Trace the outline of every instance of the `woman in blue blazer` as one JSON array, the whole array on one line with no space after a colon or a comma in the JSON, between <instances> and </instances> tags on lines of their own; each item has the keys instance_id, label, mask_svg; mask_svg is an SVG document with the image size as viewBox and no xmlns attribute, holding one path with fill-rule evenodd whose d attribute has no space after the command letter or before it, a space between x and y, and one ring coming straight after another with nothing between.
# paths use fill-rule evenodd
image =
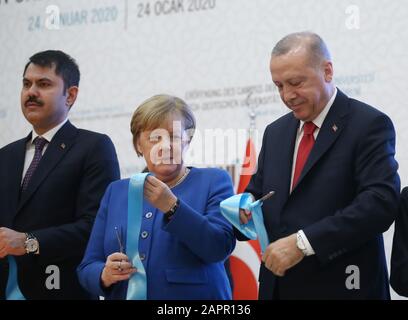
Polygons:
<instances>
[{"instance_id":1,"label":"woman in blue blazer","mask_svg":"<svg viewBox=\"0 0 408 320\"><path fill-rule=\"evenodd\" d=\"M224 266L224 261L234 249L235 243L232 227L220 214L219 203L233 194L231 179L225 171L212 168L202 169L184 166L183 155L190 142L195 130L195 119L190 109L180 98L164 95L157 95L144 102L134 113L131 123L134 144L137 154L144 157L149 172L153 174L147 177L144 186L143 209L138 249L140 259L146 272L147 299L231 299L231 289ZM129 178L111 183L102 200L84 258L77 270L81 285L94 295L103 296L107 299L127 299L128 280L139 271L131 265L132 257L126 256L122 249L126 247L127 232L132 232L127 228L128 214L128 194Z\"/></svg>"}]
</instances>

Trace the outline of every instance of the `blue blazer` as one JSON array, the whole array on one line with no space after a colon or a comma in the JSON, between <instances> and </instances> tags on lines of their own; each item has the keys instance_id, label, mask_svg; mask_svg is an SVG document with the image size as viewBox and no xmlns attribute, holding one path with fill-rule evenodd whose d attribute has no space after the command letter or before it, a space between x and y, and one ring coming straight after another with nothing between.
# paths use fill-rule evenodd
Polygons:
<instances>
[{"instance_id":1,"label":"blue blazer","mask_svg":"<svg viewBox=\"0 0 408 320\"><path fill-rule=\"evenodd\" d=\"M220 214L219 203L233 194L231 179L226 172L218 169L204 169L192 168L187 178L179 185L171 190L180 200L180 205L172 219L168 222L163 213L145 200L143 206L141 232L147 232L147 238L140 237L139 251L147 276L147 299L231 299L230 286L223 263L235 247L235 240L231 225ZM126 299L127 281L120 282L105 291L101 286L100 278L107 256L119 250L115 227L122 230L124 240L126 240L127 224L128 190L129 178L111 184L103 197L83 261L78 268L78 273L81 284L92 294L102 296L108 299Z\"/></svg>"},{"instance_id":2,"label":"blue blazer","mask_svg":"<svg viewBox=\"0 0 408 320\"><path fill-rule=\"evenodd\" d=\"M31 139L31 133L25 138L12 143L0 149L0 226L10 228L20 232L32 232L40 242L40 255L26 255L15 257L18 269L18 284L24 296L28 299L78 299L87 298L87 292L80 286L76 273L76 269L82 258L103 193L110 182L120 178L119 167L114 146L108 136L93 132L76 128L68 121L57 132L48 146L25 192L20 195L20 189L27 142ZM45 283L48 276L46 270L49 265L58 265L60 278L60 290L47 290ZM0 259L0 299L4 299L8 273L7 259Z\"/></svg>"},{"instance_id":3,"label":"blue blazer","mask_svg":"<svg viewBox=\"0 0 408 320\"><path fill-rule=\"evenodd\" d=\"M395 133L391 120L383 113L363 103L348 97L339 90L335 100L323 124L295 189L290 194L290 184L294 147L299 121L290 113L270 124L266 129L260 154L257 173L253 176L247 190L257 198L272 190L277 193L263 204L263 212L266 229L271 242L295 233L299 230L303 229L316 254L305 258L297 265L287 271L284 277L278 278L262 265L260 273L260 299L271 299L275 297L285 299L389 299L389 286L382 234L393 222L397 214L400 188L400 181L397 173L398 165L394 158L395 150ZM348 266L357 266L359 270L360 289L348 289L345 284L348 276Z\"/></svg>"},{"instance_id":4,"label":"blue blazer","mask_svg":"<svg viewBox=\"0 0 408 320\"><path fill-rule=\"evenodd\" d=\"M408 297L408 187L405 187L401 193L400 209L399 214L395 222L395 225L391 261L391 273L390 280L392 288L399 294Z\"/></svg>"}]
</instances>

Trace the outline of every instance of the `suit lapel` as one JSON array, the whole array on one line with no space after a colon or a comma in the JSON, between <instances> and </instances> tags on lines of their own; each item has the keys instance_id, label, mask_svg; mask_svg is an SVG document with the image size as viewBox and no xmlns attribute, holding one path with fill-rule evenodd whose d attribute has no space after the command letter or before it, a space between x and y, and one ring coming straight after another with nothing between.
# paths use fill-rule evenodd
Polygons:
<instances>
[{"instance_id":1,"label":"suit lapel","mask_svg":"<svg viewBox=\"0 0 408 320\"><path fill-rule=\"evenodd\" d=\"M275 156L281 161L276 161L279 165L280 170L277 171L281 173L279 180L278 178L276 190L284 190L284 194L282 195L284 198L282 203L286 203L285 202L289 196L290 185L291 179L293 159L293 155L296 139L297 132L299 125L299 121L294 116L290 117L286 127L285 132L287 131L289 133L281 138L281 143L282 149L275 152L280 153Z\"/></svg>"},{"instance_id":2,"label":"suit lapel","mask_svg":"<svg viewBox=\"0 0 408 320\"><path fill-rule=\"evenodd\" d=\"M26 190L22 193L18 208L17 213L31 197L40 185L49 174L56 166L67 153L74 143L74 139L77 133L77 129L68 121L55 135L52 140L49 144L39 164L30 181Z\"/></svg>"},{"instance_id":3,"label":"suit lapel","mask_svg":"<svg viewBox=\"0 0 408 320\"><path fill-rule=\"evenodd\" d=\"M316 141L299 178L298 182L294 189L294 191L303 179L318 161L330 148L341 134L343 129L347 123L347 118L346 116L349 112L348 97L345 95L338 89L337 95L331 108L325 119L317 137Z\"/></svg>"},{"instance_id":4,"label":"suit lapel","mask_svg":"<svg viewBox=\"0 0 408 320\"><path fill-rule=\"evenodd\" d=\"M31 133L25 138L20 140L16 143L15 147L12 151L15 162L9 164L9 168L8 181L3 182L9 186L9 193L8 193L11 198L11 207L9 211L3 213L9 215L9 218L5 220L11 222L19 203L20 193L21 184L25 158L27 142L31 140Z\"/></svg>"}]
</instances>

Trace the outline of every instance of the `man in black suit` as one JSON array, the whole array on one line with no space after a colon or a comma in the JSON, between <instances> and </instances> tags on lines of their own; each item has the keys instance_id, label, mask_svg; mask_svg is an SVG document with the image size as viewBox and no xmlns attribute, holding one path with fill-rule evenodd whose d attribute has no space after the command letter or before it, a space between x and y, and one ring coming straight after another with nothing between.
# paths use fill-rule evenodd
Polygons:
<instances>
[{"instance_id":1,"label":"man in black suit","mask_svg":"<svg viewBox=\"0 0 408 320\"><path fill-rule=\"evenodd\" d=\"M391 261L391 270L390 283L394 290L400 295L408 297L408 187L406 187L402 190L401 195L399 214L395 222L395 225Z\"/></svg>"},{"instance_id":2,"label":"man in black suit","mask_svg":"<svg viewBox=\"0 0 408 320\"><path fill-rule=\"evenodd\" d=\"M256 174L252 178L247 190L257 199L272 190L277 193L263 204L263 216L270 243L263 254L260 275L260 299L390 299L389 287L382 233L387 230L396 217L399 199L400 181L397 173L398 165L394 158L395 150L395 132L391 120L382 112L364 103L348 97L335 87L333 80L333 67L329 51L321 38L316 34L309 32L289 34L278 42L272 52L270 67L273 81L277 87L282 100L291 112L270 124L265 131ZM247 217L242 211L241 219L245 224Z\"/></svg>"},{"instance_id":3,"label":"man in black suit","mask_svg":"<svg viewBox=\"0 0 408 320\"><path fill-rule=\"evenodd\" d=\"M109 136L76 128L67 119L69 111L77 98L80 73L76 62L68 55L60 51L49 50L33 55L25 67L23 75L23 85L21 93L21 106L23 114L33 128L29 135L0 149L0 299L87 299L85 291L80 287L76 274L76 268L82 258L99 204L106 187L110 182L120 178L117 156Z\"/></svg>"}]
</instances>

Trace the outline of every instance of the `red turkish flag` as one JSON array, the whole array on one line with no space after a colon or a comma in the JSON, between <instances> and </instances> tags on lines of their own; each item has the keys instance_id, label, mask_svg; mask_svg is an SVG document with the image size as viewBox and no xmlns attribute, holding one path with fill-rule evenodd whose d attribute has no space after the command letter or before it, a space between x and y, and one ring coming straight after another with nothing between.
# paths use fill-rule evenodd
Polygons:
<instances>
[{"instance_id":1,"label":"red turkish flag","mask_svg":"<svg viewBox=\"0 0 408 320\"><path fill-rule=\"evenodd\" d=\"M237 245L230 258L230 268L234 284L233 297L234 300L258 300L258 277L261 259L261 249L258 240L244 241L246 242L237 241ZM246 153L237 190L237 193L243 193L249 182L252 176L256 171L256 154L254 145L251 139L248 139L246 147Z\"/></svg>"}]
</instances>

